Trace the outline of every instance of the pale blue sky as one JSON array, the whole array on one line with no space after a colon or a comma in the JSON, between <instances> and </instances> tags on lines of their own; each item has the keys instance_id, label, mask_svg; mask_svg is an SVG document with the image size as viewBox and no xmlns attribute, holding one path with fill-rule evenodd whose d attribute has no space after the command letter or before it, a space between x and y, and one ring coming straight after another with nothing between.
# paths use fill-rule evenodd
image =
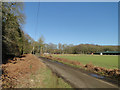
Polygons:
<instances>
[{"instance_id":1,"label":"pale blue sky","mask_svg":"<svg viewBox=\"0 0 120 90\"><path fill-rule=\"evenodd\" d=\"M118 43L118 3L113 2L99 3L101 2L95 3L91 2L87 3L79 2L74 3L72 2L55 2L57 3L51 2L40 2L39 13L39 15L37 19L37 14L39 2L26 2L24 11L26 16L26 23L24 26L24 31L30 35L34 40L38 40L38 38L42 35L44 36L46 44L51 42L57 44L57 43L76 44L74 45L83 43L84 44L88 43L90 44L109 45L117 45ZM38 27L36 24L38 18Z\"/></svg>"}]
</instances>

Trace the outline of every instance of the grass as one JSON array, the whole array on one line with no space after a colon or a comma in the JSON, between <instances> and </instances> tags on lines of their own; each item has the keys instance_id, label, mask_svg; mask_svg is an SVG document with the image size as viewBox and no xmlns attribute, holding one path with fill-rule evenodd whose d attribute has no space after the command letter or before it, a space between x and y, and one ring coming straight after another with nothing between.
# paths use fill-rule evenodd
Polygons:
<instances>
[{"instance_id":1,"label":"grass","mask_svg":"<svg viewBox=\"0 0 120 90\"><path fill-rule=\"evenodd\" d=\"M34 74L31 73L29 77L30 78L23 79L21 84L20 82L20 84L15 87L18 88L73 88L68 84L61 78L59 78L53 73L52 72L49 68L45 67L43 68L38 69L40 70L36 70L38 71Z\"/></svg>"},{"instance_id":2,"label":"grass","mask_svg":"<svg viewBox=\"0 0 120 90\"><path fill-rule=\"evenodd\" d=\"M44 71L43 76L44 74L44 78L43 83L46 89L47 88L71 88L71 86L67 84L67 83L63 81L63 79L57 77L55 74L50 71L52 70L46 69L48 70Z\"/></svg>"},{"instance_id":3,"label":"grass","mask_svg":"<svg viewBox=\"0 0 120 90\"><path fill-rule=\"evenodd\" d=\"M96 66L104 67L109 69L113 69L118 68L118 56L108 55L102 55L104 56L96 55L80 55L74 54L76 55L71 54L73 55L68 54L64 55L66 54L60 55L61 54L57 55L53 55L53 56L62 58L66 58L66 59L74 61L78 61L82 63L82 64L86 64L91 63Z\"/></svg>"}]
</instances>

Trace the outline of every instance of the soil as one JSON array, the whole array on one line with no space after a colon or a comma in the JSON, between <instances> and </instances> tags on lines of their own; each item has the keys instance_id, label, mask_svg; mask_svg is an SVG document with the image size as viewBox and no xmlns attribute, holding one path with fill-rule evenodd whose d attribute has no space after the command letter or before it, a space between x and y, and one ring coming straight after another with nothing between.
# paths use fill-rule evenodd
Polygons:
<instances>
[{"instance_id":1,"label":"soil","mask_svg":"<svg viewBox=\"0 0 120 90\"><path fill-rule=\"evenodd\" d=\"M31 74L34 74L41 66L41 68L45 67L45 64L41 62L38 58L31 54L25 54L20 57L16 57L11 60L10 61L9 59L7 64L2 64L2 79L1 77L2 81L2 88L14 88L17 84L22 83L21 80L21 79L28 78L29 78L29 74L33 73Z\"/></svg>"}]
</instances>

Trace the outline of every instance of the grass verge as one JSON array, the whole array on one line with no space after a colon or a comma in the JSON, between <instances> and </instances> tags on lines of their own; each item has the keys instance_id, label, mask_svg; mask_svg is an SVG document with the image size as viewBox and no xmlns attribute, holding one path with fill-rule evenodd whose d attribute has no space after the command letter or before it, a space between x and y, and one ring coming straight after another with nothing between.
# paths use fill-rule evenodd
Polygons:
<instances>
[{"instance_id":1,"label":"grass verge","mask_svg":"<svg viewBox=\"0 0 120 90\"><path fill-rule=\"evenodd\" d=\"M24 79L21 81L23 82L19 84L15 87L18 88L71 88L71 86L65 82L64 81L63 79L59 78L53 73L52 73L50 69L46 67L42 68L39 68L39 70L37 70L35 74L34 74L31 73L29 77L30 78ZM23 83L27 83L25 84L21 84Z\"/></svg>"},{"instance_id":2,"label":"grass verge","mask_svg":"<svg viewBox=\"0 0 120 90\"><path fill-rule=\"evenodd\" d=\"M31 54L27 54L20 58L16 57L12 60L9 60L9 63L5 64L2 65L3 72L2 77L2 88L71 88L71 86L65 82L60 78L59 78L43 63L38 58Z\"/></svg>"}]
</instances>

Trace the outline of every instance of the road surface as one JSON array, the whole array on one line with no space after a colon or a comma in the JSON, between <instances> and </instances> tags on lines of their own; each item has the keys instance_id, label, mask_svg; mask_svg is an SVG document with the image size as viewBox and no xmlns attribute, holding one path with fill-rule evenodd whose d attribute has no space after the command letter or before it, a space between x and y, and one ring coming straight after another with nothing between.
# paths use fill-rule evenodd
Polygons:
<instances>
[{"instance_id":1,"label":"road surface","mask_svg":"<svg viewBox=\"0 0 120 90\"><path fill-rule=\"evenodd\" d=\"M58 75L62 77L63 78L68 82L75 88L116 88L116 90L117 90L118 86L114 84L110 83L100 79L93 77L92 76L85 73L78 69L76 69L70 66L62 64L62 63L55 62L51 60L43 58L39 58L51 69L53 69L51 70L57 73L57 75Z\"/></svg>"}]
</instances>

